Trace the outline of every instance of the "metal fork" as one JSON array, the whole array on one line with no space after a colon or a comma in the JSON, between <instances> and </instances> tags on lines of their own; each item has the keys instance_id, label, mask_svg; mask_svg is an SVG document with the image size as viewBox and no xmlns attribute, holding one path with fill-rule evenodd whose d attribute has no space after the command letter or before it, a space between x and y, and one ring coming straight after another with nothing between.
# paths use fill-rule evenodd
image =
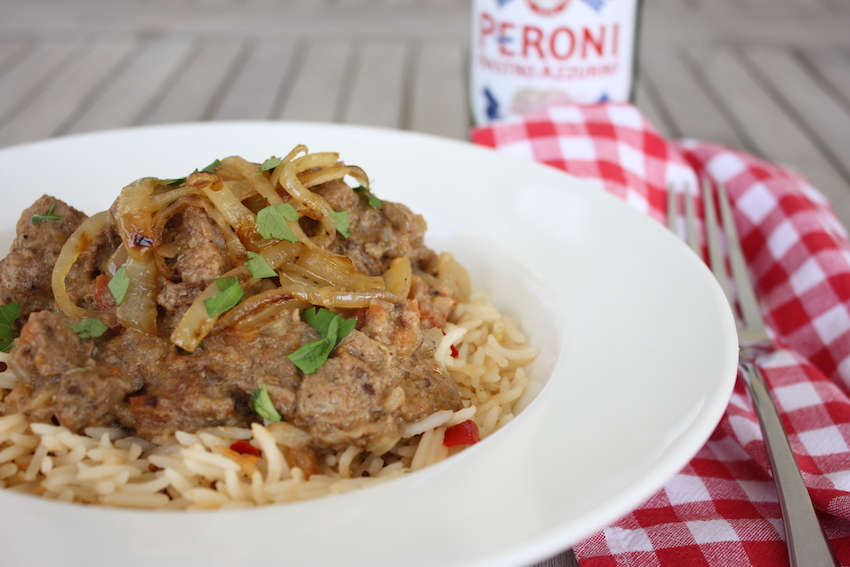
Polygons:
<instances>
[{"instance_id":1,"label":"metal fork","mask_svg":"<svg viewBox=\"0 0 850 567\"><path fill-rule=\"evenodd\" d=\"M705 231L709 258L708 263L735 313L740 347L739 367L746 381L760 424L779 498L791 567L836 567L840 564L817 518L814 508L775 405L757 364L761 353L770 348L771 341L765 329L743 256L725 186L718 184L718 198L734 290L730 286L711 183L706 179L702 186ZM698 240L695 217L694 196L684 191L684 211L687 243L702 258L701 247ZM676 192L670 188L668 192L667 211L668 228L677 234L677 205ZM735 293L739 309L736 309Z\"/></svg>"}]
</instances>

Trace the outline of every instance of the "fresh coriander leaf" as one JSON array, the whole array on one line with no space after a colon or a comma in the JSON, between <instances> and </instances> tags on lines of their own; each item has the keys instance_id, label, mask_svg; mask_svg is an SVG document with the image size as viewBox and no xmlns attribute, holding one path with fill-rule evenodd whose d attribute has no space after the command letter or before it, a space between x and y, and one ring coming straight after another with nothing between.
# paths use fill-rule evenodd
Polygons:
<instances>
[{"instance_id":1,"label":"fresh coriander leaf","mask_svg":"<svg viewBox=\"0 0 850 567\"><path fill-rule=\"evenodd\" d=\"M8 352L11 348L14 341L14 337L12 328L16 320L20 318L20 312L19 303L13 303L6 305L0 305L0 352Z\"/></svg>"},{"instance_id":2,"label":"fresh coriander leaf","mask_svg":"<svg viewBox=\"0 0 850 567\"><path fill-rule=\"evenodd\" d=\"M334 347L353 330L356 324L356 318L346 319L323 308L314 307L304 310L302 313L303 320L312 326L319 332L322 337L330 337L331 333L331 321L338 320L337 335L334 339Z\"/></svg>"},{"instance_id":3,"label":"fresh coriander leaf","mask_svg":"<svg viewBox=\"0 0 850 567\"><path fill-rule=\"evenodd\" d=\"M161 179L159 180L167 186L172 187L181 185L187 181L187 176L182 178L168 179Z\"/></svg>"},{"instance_id":4,"label":"fresh coriander leaf","mask_svg":"<svg viewBox=\"0 0 850 567\"><path fill-rule=\"evenodd\" d=\"M333 350L354 328L356 324L356 318L346 319L323 308L313 308L302 311L302 318L319 332L322 337L304 345L288 356L290 361L306 374L313 374L323 365Z\"/></svg>"},{"instance_id":5,"label":"fresh coriander leaf","mask_svg":"<svg viewBox=\"0 0 850 567\"><path fill-rule=\"evenodd\" d=\"M183 178L167 179L159 179L168 186L177 186L182 184L186 182L187 177L181 177ZM209 173L215 173L216 168L221 165L221 161L217 159L209 165L199 171ZM199 170L196 168L193 173L197 173Z\"/></svg>"},{"instance_id":6,"label":"fresh coriander leaf","mask_svg":"<svg viewBox=\"0 0 850 567\"><path fill-rule=\"evenodd\" d=\"M225 312L234 307L242 300L244 293L238 279L233 276L216 279L216 285L219 291L218 294L205 300L204 303L206 307L208 316L213 317Z\"/></svg>"},{"instance_id":7,"label":"fresh coriander leaf","mask_svg":"<svg viewBox=\"0 0 850 567\"><path fill-rule=\"evenodd\" d=\"M258 172L262 172L272 170L281 164L283 158L274 157L266 159L261 165Z\"/></svg>"},{"instance_id":8,"label":"fresh coriander leaf","mask_svg":"<svg viewBox=\"0 0 850 567\"><path fill-rule=\"evenodd\" d=\"M267 206L258 212L256 220L257 229L264 238L275 238L279 240L286 240L292 242L297 242L298 240L286 221L293 222L298 221L299 215L292 205L285 203Z\"/></svg>"},{"instance_id":9,"label":"fresh coriander leaf","mask_svg":"<svg viewBox=\"0 0 850 567\"><path fill-rule=\"evenodd\" d=\"M96 338L101 336L109 329L99 318L86 318L71 326L71 329L82 339Z\"/></svg>"},{"instance_id":10,"label":"fresh coriander leaf","mask_svg":"<svg viewBox=\"0 0 850 567\"><path fill-rule=\"evenodd\" d=\"M373 195L370 189L364 186L359 186L352 189L356 192L364 194L367 198L368 205L373 208L378 209L382 208L384 201L377 197Z\"/></svg>"},{"instance_id":11,"label":"fresh coriander leaf","mask_svg":"<svg viewBox=\"0 0 850 567\"><path fill-rule=\"evenodd\" d=\"M270 266L263 255L249 251L247 253L249 260L245 263L254 278L259 278L276 277L278 274Z\"/></svg>"},{"instance_id":12,"label":"fresh coriander leaf","mask_svg":"<svg viewBox=\"0 0 850 567\"><path fill-rule=\"evenodd\" d=\"M36 225L43 221L52 221L61 220L62 216L54 214L54 211L56 204L55 200L46 212L45 214L37 214L32 216L32 221L33 225Z\"/></svg>"},{"instance_id":13,"label":"fresh coriander leaf","mask_svg":"<svg viewBox=\"0 0 850 567\"><path fill-rule=\"evenodd\" d=\"M129 287L130 282L126 272L126 266L121 266L116 271L114 275L110 280L107 285L115 301L117 306L120 306L124 300Z\"/></svg>"},{"instance_id":14,"label":"fresh coriander leaf","mask_svg":"<svg viewBox=\"0 0 850 567\"><path fill-rule=\"evenodd\" d=\"M265 382L262 386L253 392L251 398L251 405L253 410L261 417L270 421L281 421L282 417L280 413L275 408L268 392Z\"/></svg>"},{"instance_id":15,"label":"fresh coriander leaf","mask_svg":"<svg viewBox=\"0 0 850 567\"><path fill-rule=\"evenodd\" d=\"M350 219L349 214L346 210L340 211L336 211L330 208L330 214L335 226L337 230L343 237L347 238L351 235L350 226Z\"/></svg>"},{"instance_id":16,"label":"fresh coriander leaf","mask_svg":"<svg viewBox=\"0 0 850 567\"><path fill-rule=\"evenodd\" d=\"M326 338L321 338L306 344L286 357L305 374L314 374L325 362L334 348L333 344Z\"/></svg>"},{"instance_id":17,"label":"fresh coriander leaf","mask_svg":"<svg viewBox=\"0 0 850 567\"><path fill-rule=\"evenodd\" d=\"M206 167L200 170L203 172L210 173L215 173L216 168L220 166L222 162L218 159L216 159L216 160Z\"/></svg>"},{"instance_id":18,"label":"fresh coriander leaf","mask_svg":"<svg viewBox=\"0 0 850 567\"><path fill-rule=\"evenodd\" d=\"M368 200L369 206L375 209L379 209L383 207L384 201L379 198L375 196L370 192Z\"/></svg>"}]
</instances>

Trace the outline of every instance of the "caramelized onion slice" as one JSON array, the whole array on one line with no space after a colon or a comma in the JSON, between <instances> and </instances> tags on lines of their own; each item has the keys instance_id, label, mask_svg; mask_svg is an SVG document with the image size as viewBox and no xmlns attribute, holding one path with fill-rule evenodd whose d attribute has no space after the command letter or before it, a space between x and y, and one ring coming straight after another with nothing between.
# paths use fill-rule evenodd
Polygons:
<instances>
[{"instance_id":1,"label":"caramelized onion slice","mask_svg":"<svg viewBox=\"0 0 850 567\"><path fill-rule=\"evenodd\" d=\"M295 264L303 273L319 283L355 291L382 290L386 288L384 281L381 277L372 277L358 271L349 257L332 254L324 249L314 249L310 248L297 258Z\"/></svg>"},{"instance_id":2,"label":"caramelized onion slice","mask_svg":"<svg viewBox=\"0 0 850 567\"><path fill-rule=\"evenodd\" d=\"M393 259L391 266L384 274L383 277L387 290L401 299L408 297L410 291L412 278L412 270L410 261L408 257L398 257Z\"/></svg>"},{"instance_id":3,"label":"caramelized onion slice","mask_svg":"<svg viewBox=\"0 0 850 567\"><path fill-rule=\"evenodd\" d=\"M89 317L98 317L109 327L114 327L116 323L114 316L110 313L80 307L73 303L67 294L66 285L66 278L72 267L82 253L90 244L99 232L105 228L107 217L107 212L103 211L88 218L76 229L64 244L54 266L51 282L56 306L65 314L75 320L79 320Z\"/></svg>"},{"instance_id":4,"label":"caramelized onion slice","mask_svg":"<svg viewBox=\"0 0 850 567\"><path fill-rule=\"evenodd\" d=\"M150 335L157 335L157 274L156 263L152 255L147 255L141 261L130 257L125 264L127 277L131 283L121 305L117 307L116 312L119 321L123 327L135 329Z\"/></svg>"},{"instance_id":5,"label":"caramelized onion slice","mask_svg":"<svg viewBox=\"0 0 850 567\"><path fill-rule=\"evenodd\" d=\"M115 204L115 214L121 238L132 258L140 260L158 244L157 236L153 228L151 196L160 182L153 178L148 177L136 180L123 188Z\"/></svg>"}]
</instances>

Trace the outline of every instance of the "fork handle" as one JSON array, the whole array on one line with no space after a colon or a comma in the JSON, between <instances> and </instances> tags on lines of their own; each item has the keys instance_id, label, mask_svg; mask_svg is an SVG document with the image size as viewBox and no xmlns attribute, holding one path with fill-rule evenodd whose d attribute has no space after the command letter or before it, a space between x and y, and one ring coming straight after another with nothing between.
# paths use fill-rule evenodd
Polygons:
<instances>
[{"instance_id":1,"label":"fork handle","mask_svg":"<svg viewBox=\"0 0 850 567\"><path fill-rule=\"evenodd\" d=\"M791 567L840 567L840 563L816 516L814 508L775 405L760 371L753 364L741 362L764 438L777 490L786 533L786 539Z\"/></svg>"}]
</instances>

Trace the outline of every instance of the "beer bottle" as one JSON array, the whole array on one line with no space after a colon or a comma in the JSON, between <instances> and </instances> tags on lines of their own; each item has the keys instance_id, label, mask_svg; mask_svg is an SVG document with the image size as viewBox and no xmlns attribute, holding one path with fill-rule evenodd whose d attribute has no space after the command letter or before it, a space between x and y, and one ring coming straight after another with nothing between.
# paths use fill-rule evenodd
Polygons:
<instances>
[{"instance_id":1,"label":"beer bottle","mask_svg":"<svg viewBox=\"0 0 850 567\"><path fill-rule=\"evenodd\" d=\"M473 0L471 46L470 101L475 125L484 125L513 116L521 116L545 107L561 104L589 104L611 101L632 101L636 80L638 35L641 0Z\"/></svg>"}]
</instances>

